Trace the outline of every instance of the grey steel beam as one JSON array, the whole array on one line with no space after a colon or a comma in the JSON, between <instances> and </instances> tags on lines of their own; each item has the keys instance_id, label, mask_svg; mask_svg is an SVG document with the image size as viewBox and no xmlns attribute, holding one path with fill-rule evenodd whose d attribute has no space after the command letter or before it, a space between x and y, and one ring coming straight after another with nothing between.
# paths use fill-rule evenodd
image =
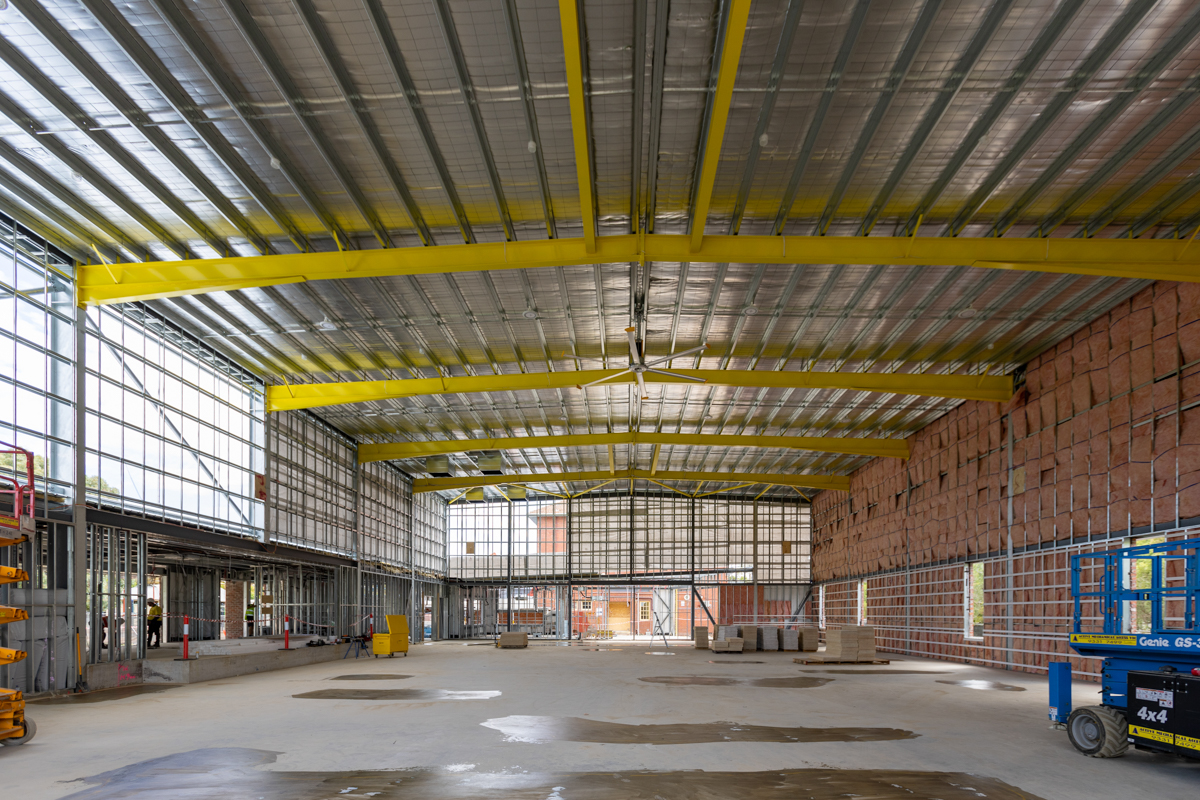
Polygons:
<instances>
[{"instance_id":1,"label":"grey steel beam","mask_svg":"<svg viewBox=\"0 0 1200 800\"><path fill-rule=\"evenodd\" d=\"M645 88L646 30L648 9L646 0L634 0L634 26L631 75L632 79L632 125L630 145L631 167L629 233L636 233L641 230L640 211L641 198L642 144L644 120Z\"/></svg>"},{"instance_id":2,"label":"grey steel beam","mask_svg":"<svg viewBox=\"0 0 1200 800\"><path fill-rule=\"evenodd\" d=\"M1117 238L1136 238L1162 222L1163 218L1194 197L1200 190L1200 173L1184 181L1175 187L1151 209L1140 216L1117 235ZM1197 224L1200 224L1200 214L1194 214L1181 220L1174 225L1173 232L1174 237L1191 237L1195 235Z\"/></svg>"},{"instance_id":3,"label":"grey steel beam","mask_svg":"<svg viewBox=\"0 0 1200 800\"><path fill-rule=\"evenodd\" d=\"M1130 137L1121 147L1094 170L1085 182L1078 187L1054 210L1041 219L1034 235L1048 236L1066 221L1067 217L1097 191L1131 159L1152 141L1200 96L1200 76L1191 82ZM1109 223L1119 210L1160 180L1162 176L1200 147L1200 128L1194 130L1133 183L1120 192L1103 210L1093 215L1075 235L1081 237L1089 236Z\"/></svg>"},{"instance_id":4,"label":"grey steel beam","mask_svg":"<svg viewBox=\"0 0 1200 800\"><path fill-rule=\"evenodd\" d=\"M143 244L135 240L72 191L66 187L47 171L0 138L0 159L4 160L27 177L41 189L70 208L110 237L137 260L145 261L156 260Z\"/></svg>"},{"instance_id":5,"label":"grey steel beam","mask_svg":"<svg viewBox=\"0 0 1200 800\"><path fill-rule=\"evenodd\" d=\"M105 99L136 130L203 195L210 204L263 255L273 251L270 243L182 150L140 107L125 91L70 35L63 27L34 0L12 0L14 5L38 31ZM45 82L50 82L30 64L28 70ZM24 78L50 99L34 80L22 74ZM50 84L57 93L66 97L57 86ZM88 133L94 125L87 125L83 132ZM59 103L53 103L66 115Z\"/></svg>"},{"instance_id":6,"label":"grey steel beam","mask_svg":"<svg viewBox=\"0 0 1200 800\"><path fill-rule=\"evenodd\" d=\"M1200 150L1200 127L1192 131L1136 181L1125 189L1103 209L1092 216L1075 235L1079 237L1095 235L1140 196L1151 189L1179 165ZM1116 236L1120 238L1136 237L1161 223L1162 219L1200 191L1200 174L1196 174L1176 185L1150 209L1144 212ZM1191 235L1192 229L1187 220L1182 220L1175 225L1175 235Z\"/></svg>"},{"instance_id":7,"label":"grey steel beam","mask_svg":"<svg viewBox=\"0 0 1200 800\"><path fill-rule=\"evenodd\" d=\"M1022 212L1064 172L1140 95L1175 59L1189 44L1200 30L1200 8L1171 34L1165 44L1155 50L1153 54L1124 84L1050 165L1041 170L1037 178L1000 216L992 226L991 235L1001 236L1018 220ZM1106 166L1115 170L1111 158ZM1097 60L1096 65L1097 70L1102 62ZM1160 123L1165 128L1166 120Z\"/></svg>"},{"instance_id":8,"label":"grey steel beam","mask_svg":"<svg viewBox=\"0 0 1200 800\"><path fill-rule=\"evenodd\" d=\"M851 181L899 90L907 76L912 64L942 5L942 0L926 0L924 5L900 53L894 61L874 107L860 132L854 148L841 172L837 183L814 229L815 235L824 235L844 198Z\"/></svg>"},{"instance_id":9,"label":"grey steel beam","mask_svg":"<svg viewBox=\"0 0 1200 800\"><path fill-rule=\"evenodd\" d=\"M931 209L986 135L990 132L1071 22L1085 4L1087 0L1064 0L1047 25L1042 28L1037 38L985 110L978 117L934 182L927 190L911 214L903 229L905 234L914 232L923 218Z\"/></svg>"},{"instance_id":10,"label":"grey steel beam","mask_svg":"<svg viewBox=\"0 0 1200 800\"><path fill-rule=\"evenodd\" d=\"M1000 184L1020 162L1034 145L1072 104L1098 71L1105 65L1154 6L1158 0L1134 0L1111 26L1067 81L1065 86L1038 114L1036 118L1022 133L1016 143L1006 149L1005 155L970 196L944 229L944 234L953 236L958 234Z\"/></svg>"},{"instance_id":11,"label":"grey steel beam","mask_svg":"<svg viewBox=\"0 0 1200 800\"><path fill-rule=\"evenodd\" d=\"M212 318L198 308L195 295L151 301L148 305L156 312L196 338L203 341L241 365L262 375L278 374L279 365L270 361L262 354L249 346L250 340L244 343L235 335L213 335L213 331L221 330L221 326Z\"/></svg>"},{"instance_id":12,"label":"grey steel beam","mask_svg":"<svg viewBox=\"0 0 1200 800\"><path fill-rule=\"evenodd\" d=\"M200 218L196 213L177 197L140 161L127 150L106 130L102 129L97 121L92 118L5 38L0 37L0 59L32 87L40 96L73 124L80 133L89 139L145 189L172 212L220 255L229 255L229 244ZM54 133L41 139L62 144ZM27 116L30 124L39 124ZM162 136L160 129L154 128L155 132ZM72 152L69 147L63 145L63 149ZM4 100L0 98L0 106L4 105Z\"/></svg>"},{"instance_id":13,"label":"grey steel beam","mask_svg":"<svg viewBox=\"0 0 1200 800\"><path fill-rule=\"evenodd\" d=\"M443 35L453 63L456 77L484 163L506 237L510 241L515 239L511 216L501 181L479 107L478 101L462 49L448 0L433 0Z\"/></svg>"},{"instance_id":14,"label":"grey steel beam","mask_svg":"<svg viewBox=\"0 0 1200 800\"><path fill-rule=\"evenodd\" d=\"M86 262L94 255L87 250L89 244L97 247L103 257L114 263L120 261L122 257L118 251L111 248L106 244L96 243L94 234L23 184L0 169L0 187L6 191L20 202L32 209L43 221L55 224L75 238L74 247L78 248L82 242L84 256L80 260ZM9 215L16 217L15 212Z\"/></svg>"},{"instance_id":15,"label":"grey steel beam","mask_svg":"<svg viewBox=\"0 0 1200 800\"><path fill-rule=\"evenodd\" d=\"M298 122L303 128L327 167L370 228L380 245L385 248L392 247L390 235L382 221L350 174L348 169L337 153L337 149L317 123L312 109L284 66L274 48L242 0L220 0L225 9ZM339 245L347 247L352 245L348 239Z\"/></svg>"},{"instance_id":16,"label":"grey steel beam","mask_svg":"<svg viewBox=\"0 0 1200 800\"><path fill-rule=\"evenodd\" d=\"M884 185L877 194L859 228L858 235L865 236L869 234L894 194L900 182L906 174L952 103L957 97L966 80L1010 11L1015 0L995 0L970 42L951 71L896 164Z\"/></svg>"},{"instance_id":17,"label":"grey steel beam","mask_svg":"<svg viewBox=\"0 0 1200 800\"><path fill-rule=\"evenodd\" d=\"M442 154L418 91L401 52L389 19L380 0L361 0L372 21L373 27L387 58L393 74L403 91L425 147L431 158L444 190L447 194L456 217L461 235L468 244L475 241L472 229L445 160Z\"/></svg>"},{"instance_id":18,"label":"grey steel beam","mask_svg":"<svg viewBox=\"0 0 1200 800\"><path fill-rule=\"evenodd\" d=\"M367 108L365 99L356 85L325 24L312 0L292 0L292 4L303 21L316 49L336 82L345 102L350 109L359 129L388 178L393 190L399 197L422 243L427 246L434 244L431 233L405 179L385 142L377 124Z\"/></svg>"},{"instance_id":19,"label":"grey steel beam","mask_svg":"<svg viewBox=\"0 0 1200 800\"><path fill-rule=\"evenodd\" d=\"M751 141L728 232L732 236L739 232L757 165L778 96L778 89L792 46L803 7L803 0L788 0L788 5L781 28L781 32L768 80L756 127Z\"/></svg>"},{"instance_id":20,"label":"grey steel beam","mask_svg":"<svg viewBox=\"0 0 1200 800\"><path fill-rule=\"evenodd\" d=\"M534 160L537 171L548 237L557 239L557 234L553 203L546 171L532 88L515 0L504 0L505 17L519 79L518 87L520 92Z\"/></svg>"},{"instance_id":21,"label":"grey steel beam","mask_svg":"<svg viewBox=\"0 0 1200 800\"><path fill-rule=\"evenodd\" d=\"M26 134L38 141L46 150L90 184L154 236L178 257L185 259L198 257L186 244L180 241L147 212L139 206L93 165L53 135L39 135L46 132L46 127L39 121L33 118L19 105L5 94L0 93L0 114L6 117Z\"/></svg>"},{"instance_id":22,"label":"grey steel beam","mask_svg":"<svg viewBox=\"0 0 1200 800\"><path fill-rule=\"evenodd\" d=\"M773 234L781 235L797 195L800 183L813 153L819 133L844 73L856 41L861 31L872 0L857 0L855 7L838 53L806 133L773 226Z\"/></svg>"},{"instance_id":23,"label":"grey steel beam","mask_svg":"<svg viewBox=\"0 0 1200 800\"><path fill-rule=\"evenodd\" d=\"M261 121L258 109L248 100L227 72L221 67L195 25L182 11L174 0L148 0L213 86L262 148L273 159L272 163L295 189L300 197L335 241L345 241L347 237L316 193L301 176L293 161L275 141L265 124ZM184 117L191 120L195 128L202 129L212 124L194 107L194 103L184 91L182 97L175 97L175 91L168 83L158 82L160 89L170 89L169 102L192 103L192 113ZM312 249L291 222L287 220L287 228L305 249ZM82 0L97 3L103 0ZM206 139L211 147L214 143ZM110 34L116 28L109 28Z\"/></svg>"},{"instance_id":24,"label":"grey steel beam","mask_svg":"<svg viewBox=\"0 0 1200 800\"><path fill-rule=\"evenodd\" d=\"M10 196L0 192L0 211L21 225L45 239L49 243L68 254L77 261L88 261L90 254L79 246L80 239L70 240L48 224L49 217L40 212L32 213L27 210ZM112 252L106 247L106 257L110 260L116 260ZM71 228L56 221L60 228L70 230Z\"/></svg>"},{"instance_id":25,"label":"grey steel beam","mask_svg":"<svg viewBox=\"0 0 1200 800\"><path fill-rule=\"evenodd\" d=\"M662 109L664 96L664 89L666 49L669 21L669 12L670 0L656 0L656 6L653 56L651 74L651 112L647 158L647 186L644 210L645 224L639 227L650 233L654 233L657 181L657 171L661 138Z\"/></svg>"}]
</instances>

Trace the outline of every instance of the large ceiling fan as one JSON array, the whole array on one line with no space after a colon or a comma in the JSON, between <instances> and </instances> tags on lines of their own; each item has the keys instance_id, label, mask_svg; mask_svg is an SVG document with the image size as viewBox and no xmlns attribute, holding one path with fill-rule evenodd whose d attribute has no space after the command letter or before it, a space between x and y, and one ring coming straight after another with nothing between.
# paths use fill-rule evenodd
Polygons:
<instances>
[{"instance_id":1,"label":"large ceiling fan","mask_svg":"<svg viewBox=\"0 0 1200 800\"><path fill-rule=\"evenodd\" d=\"M656 368L657 365L709 349L708 342L682 352L676 353L647 362L641 344L635 337L636 327L632 326L625 329L628 336L631 364L629 368L615 374L576 387L582 390L617 378L630 373L635 375L641 399L649 399L644 377L645 372L669 376L698 383L705 383L704 379Z\"/></svg>"}]
</instances>

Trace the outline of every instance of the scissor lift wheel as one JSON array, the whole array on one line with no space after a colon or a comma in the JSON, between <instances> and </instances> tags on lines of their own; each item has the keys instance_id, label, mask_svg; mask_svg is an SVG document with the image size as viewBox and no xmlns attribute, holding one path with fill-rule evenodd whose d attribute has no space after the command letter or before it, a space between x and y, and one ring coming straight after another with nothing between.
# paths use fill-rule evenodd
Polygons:
<instances>
[{"instance_id":1,"label":"scissor lift wheel","mask_svg":"<svg viewBox=\"0 0 1200 800\"><path fill-rule=\"evenodd\" d=\"M17 737L12 737L0 740L0 745L9 746L16 746L24 744L34 738L37 730L36 725L30 718L24 718L24 735Z\"/></svg>"},{"instance_id":2,"label":"scissor lift wheel","mask_svg":"<svg viewBox=\"0 0 1200 800\"><path fill-rule=\"evenodd\" d=\"M1103 758L1113 758L1123 756L1128 748L1128 724L1123 714L1111 708L1100 706L1078 708L1071 713L1067 723L1068 735L1071 742L1080 752L1090 757Z\"/></svg>"}]
</instances>

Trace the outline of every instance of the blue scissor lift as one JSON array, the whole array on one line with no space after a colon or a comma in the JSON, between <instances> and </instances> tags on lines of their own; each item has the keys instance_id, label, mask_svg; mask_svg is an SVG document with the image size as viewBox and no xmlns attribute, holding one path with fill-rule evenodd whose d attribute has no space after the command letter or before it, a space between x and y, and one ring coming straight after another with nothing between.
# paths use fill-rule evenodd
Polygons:
<instances>
[{"instance_id":1,"label":"blue scissor lift","mask_svg":"<svg viewBox=\"0 0 1200 800\"><path fill-rule=\"evenodd\" d=\"M1069 643L1081 656L1103 659L1102 705L1071 709L1070 662L1053 662L1050 666L1050 719L1066 728L1073 746L1093 758L1122 756L1129 746L1200 758L1200 575L1200 539L1182 540L1072 556L1073 625ZM1131 617L1135 602L1150 613L1145 630L1135 631ZM1134 586L1135 565L1148 562L1148 586ZM1103 630L1093 630L1102 616Z\"/></svg>"}]
</instances>

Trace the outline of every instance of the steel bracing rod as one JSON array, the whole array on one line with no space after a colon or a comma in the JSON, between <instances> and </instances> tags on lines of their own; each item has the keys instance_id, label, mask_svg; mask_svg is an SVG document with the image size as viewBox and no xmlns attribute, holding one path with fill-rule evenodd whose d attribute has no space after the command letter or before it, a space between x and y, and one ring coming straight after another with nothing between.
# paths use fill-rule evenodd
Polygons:
<instances>
[{"instance_id":1,"label":"steel bracing rod","mask_svg":"<svg viewBox=\"0 0 1200 800\"><path fill-rule=\"evenodd\" d=\"M984 19L941 87L882 188L876 195L858 230L858 235L869 235L904 177L953 102L957 97L966 80L1012 8L1015 0L995 0Z\"/></svg>"},{"instance_id":2,"label":"steel bracing rod","mask_svg":"<svg viewBox=\"0 0 1200 800\"><path fill-rule=\"evenodd\" d=\"M234 204L124 90L70 35L36 0L14 0L14 5L38 31L105 99L136 130L205 197L208 202L262 254L271 252L272 248L265 236L254 227ZM68 101L66 105L74 105L61 90L41 75L41 80L50 85L50 91L44 91L34 79L25 78L61 111L60 102L48 96L56 92ZM87 117L81 110L79 120L83 121ZM29 69L40 76L30 63ZM201 234L206 240L215 237Z\"/></svg>"},{"instance_id":3,"label":"steel bracing rod","mask_svg":"<svg viewBox=\"0 0 1200 800\"><path fill-rule=\"evenodd\" d=\"M839 50L807 130L773 225L772 234L781 235L796 199L800 184L813 153L822 126L843 76L856 41L861 32L872 0L857 0Z\"/></svg>"},{"instance_id":4,"label":"steel bracing rod","mask_svg":"<svg viewBox=\"0 0 1200 800\"><path fill-rule=\"evenodd\" d=\"M1134 0L1111 26L1068 80L1066 84L1038 114L1035 120L1023 130L1017 141L1006 149L1004 156L974 191L944 229L945 235L956 236L969 222L996 189L1065 111L1069 108L1095 75L1111 58L1154 6L1158 0Z\"/></svg>"},{"instance_id":5,"label":"steel bracing rod","mask_svg":"<svg viewBox=\"0 0 1200 800\"><path fill-rule=\"evenodd\" d=\"M984 137L988 135L1069 25L1085 4L1087 0L1063 0L1051 19L1041 30L1037 38L987 107L975 121L933 183L927 190L910 215L902 232L912 234L968 160Z\"/></svg>"},{"instance_id":6,"label":"steel bracing rod","mask_svg":"<svg viewBox=\"0 0 1200 800\"><path fill-rule=\"evenodd\" d=\"M34 139L57 159L72 170L116 206L127 214L177 256L184 259L197 257L195 253L124 193L97 168L53 135L44 136L38 135L47 129L42 123L28 115L23 108L5 94L0 93L0 114L6 117L26 134ZM224 247L217 250L223 254Z\"/></svg>"},{"instance_id":7,"label":"steel bracing rod","mask_svg":"<svg viewBox=\"0 0 1200 800\"><path fill-rule=\"evenodd\" d=\"M708 93L708 101L700 139L701 146L697 156L688 223L692 251L699 250L706 226L738 69L748 21L750 0L727 0L721 4L725 10L720 21Z\"/></svg>"},{"instance_id":8,"label":"steel bracing rod","mask_svg":"<svg viewBox=\"0 0 1200 800\"><path fill-rule=\"evenodd\" d=\"M291 0L292 4L303 21L314 45L336 83L344 101L350 109L359 131L366 140L373 154L387 176L393 190L399 197L423 245L433 245L433 239L426 222L401 171L387 145L379 128L367 107L365 98L356 85L345 62L336 47L325 23L312 0Z\"/></svg>"},{"instance_id":9,"label":"steel bracing rod","mask_svg":"<svg viewBox=\"0 0 1200 800\"><path fill-rule=\"evenodd\" d=\"M537 171L548 238L557 238L557 233L553 203L546 171L531 81L520 26L520 22L515 0L503 0L506 25L511 43L513 58L518 74L518 85L533 153L532 154Z\"/></svg>"},{"instance_id":10,"label":"steel bracing rod","mask_svg":"<svg viewBox=\"0 0 1200 800\"><path fill-rule=\"evenodd\" d=\"M380 0L361 0L371 19L374 31L387 57L388 63L396 80L400 84L426 150L433 163L443 189L446 193L456 218L463 240L469 243L476 241L464 207L444 157L414 81L408 69L389 19Z\"/></svg>"},{"instance_id":11,"label":"steel bracing rod","mask_svg":"<svg viewBox=\"0 0 1200 800\"><path fill-rule=\"evenodd\" d=\"M142 244L136 241L73 191L66 187L47 171L0 138L0 158L25 176L41 190L72 210L84 219L109 236L123 249L136 259L143 261L148 261L155 257Z\"/></svg>"},{"instance_id":12,"label":"steel bracing rod","mask_svg":"<svg viewBox=\"0 0 1200 800\"><path fill-rule=\"evenodd\" d=\"M653 58L651 76L651 108L647 162L647 186L644 210L646 221L644 228L645 232L654 233L658 162L661 137L662 111L665 87L665 70L666 48L668 32L670 0L655 0L655 20Z\"/></svg>"},{"instance_id":13,"label":"steel bracing rod","mask_svg":"<svg viewBox=\"0 0 1200 800\"><path fill-rule=\"evenodd\" d=\"M270 42L242 0L220 0L221 4L248 45L277 91L302 127L324 163L370 228L381 247L388 248L392 246L391 238L382 221L354 180L348 169L338 154L338 150L317 122L312 108L295 83ZM339 242L339 247L353 247L352 241L348 239ZM154 2L171 2L174 0L150 0Z\"/></svg>"},{"instance_id":14,"label":"steel bracing rod","mask_svg":"<svg viewBox=\"0 0 1200 800\"><path fill-rule=\"evenodd\" d=\"M239 339L244 338L249 342L250 337L225 336L214 336L212 332L220 329L221 325L198 308L194 298L172 298L149 304L152 310L197 339L203 341L231 361L260 374L273 374L279 371L281 365L271 361Z\"/></svg>"},{"instance_id":15,"label":"steel bracing rod","mask_svg":"<svg viewBox=\"0 0 1200 800\"><path fill-rule=\"evenodd\" d=\"M1058 207L1042 218L1032 235L1047 236L1065 222L1067 217L1103 186L1127 163L1172 123L1180 114L1191 106L1200 93L1200 77L1197 77L1165 105L1115 152L1093 170L1086 181L1073 191ZM1120 209L1159 180L1167 170L1171 170L1200 147L1200 129L1196 129L1183 139L1177 142L1169 153L1161 158L1144 174L1123 190L1102 210L1087 220L1075 235L1087 236L1107 225Z\"/></svg>"},{"instance_id":16,"label":"steel bracing rod","mask_svg":"<svg viewBox=\"0 0 1200 800\"><path fill-rule=\"evenodd\" d=\"M1138 68L1135 72L1071 142L1048 166L1040 170L1036 179L1000 216L992 225L992 234L1001 236L1017 221L1022 213L1132 104L1151 83L1157 79L1189 44L1200 30L1200 8L1174 31L1168 41L1155 50L1151 58ZM1106 166L1114 170L1118 160L1106 159ZM1162 117L1162 110L1155 119Z\"/></svg>"},{"instance_id":17,"label":"steel bracing rod","mask_svg":"<svg viewBox=\"0 0 1200 800\"><path fill-rule=\"evenodd\" d=\"M757 165L778 96L778 88L790 53L801 14L804 0L789 0L781 27L780 37L769 76L755 131L751 140L728 231L731 236L738 233L749 197Z\"/></svg>"},{"instance_id":18,"label":"steel bracing rod","mask_svg":"<svg viewBox=\"0 0 1200 800\"><path fill-rule=\"evenodd\" d=\"M768 484L820 489L846 490L849 486L849 478L840 476L750 473L745 474L731 473L716 475L705 472L660 472L652 476L648 470L627 469L616 471L615 476L607 471L589 472L571 472L540 474L514 474L495 476L476 476L418 479L414 481L413 492L418 493L484 486L541 484L545 483L602 481L608 483L616 480L645 479L654 478L661 481L709 482L718 483L737 483L749 485L761 485Z\"/></svg>"},{"instance_id":19,"label":"steel bracing rod","mask_svg":"<svg viewBox=\"0 0 1200 800\"><path fill-rule=\"evenodd\" d=\"M181 220L220 255L229 255L229 244L197 216L195 212L176 196L140 161L127 150L64 92L44 75L16 48L5 39L0 37L0 59L37 91L40 96L53 107L148 192ZM53 141L57 149L73 152L53 133L40 141ZM16 103L6 103L0 98L0 107L14 107ZM36 121L26 116L26 124L37 125ZM161 129L151 128L155 133L162 137Z\"/></svg>"},{"instance_id":20,"label":"steel bracing rod","mask_svg":"<svg viewBox=\"0 0 1200 800\"><path fill-rule=\"evenodd\" d=\"M815 235L824 235L843 200L846 192L873 139L905 79L920 48L942 6L942 0L926 0L918 17L906 40L905 44L892 66L874 107L860 132L854 148L841 171L838 181L814 229Z\"/></svg>"},{"instance_id":21,"label":"steel bracing rod","mask_svg":"<svg viewBox=\"0 0 1200 800\"><path fill-rule=\"evenodd\" d=\"M72 237L74 242L69 249L78 249L82 257L78 261L88 261L96 255L88 250L88 244L94 243L102 257L114 263L119 262L122 257L121 253L104 242L96 242L96 235L24 184L0 170L0 186L17 200L34 211L43 228L47 222L53 223L65 231ZM10 213L15 218L18 214Z\"/></svg>"},{"instance_id":22,"label":"steel bracing rod","mask_svg":"<svg viewBox=\"0 0 1200 800\"><path fill-rule=\"evenodd\" d=\"M204 308L214 317L223 323L225 327L240 334L239 338L255 345L286 370L293 373L304 373L305 371L297 362L263 337L254 337L251 329L238 317L208 296L193 298L196 303Z\"/></svg>"},{"instance_id":23,"label":"steel bracing rod","mask_svg":"<svg viewBox=\"0 0 1200 800\"><path fill-rule=\"evenodd\" d=\"M278 164L277 168L330 235L337 241L346 241L347 237L316 193L301 176L300 172L260 118L260 111L245 96L227 72L222 68L194 23L183 12L174 0L148 0L193 60L264 151ZM161 77L156 83L170 103L191 103L186 111L180 110L185 119L190 119L193 129L214 127L180 86ZM298 247L306 252L313 250L299 228L280 211L276 219L292 236ZM268 198L274 205L274 199L264 185L260 205ZM211 147L218 141L208 136L205 140ZM104 0L83 0L84 2L99 3ZM145 71L146 66L139 62L139 66ZM110 36L116 28L109 27Z\"/></svg>"},{"instance_id":24,"label":"steel bracing rod","mask_svg":"<svg viewBox=\"0 0 1200 800\"><path fill-rule=\"evenodd\" d=\"M454 68L456 78L488 177L492 192L507 239L512 240L516 238L508 205L501 180L483 121L473 82L471 78L448 0L432 0Z\"/></svg>"},{"instance_id":25,"label":"steel bracing rod","mask_svg":"<svg viewBox=\"0 0 1200 800\"><path fill-rule=\"evenodd\" d=\"M298 368L298 372L310 374L315 371L334 377L341 371L302 345L297 337L286 334L283 326L269 313L249 298L245 292L230 292L229 297L260 325L273 333L272 339L281 339L291 344L300 353L302 358L311 363L316 369L305 369L277 348L273 342L265 337L260 337L263 347L279 357L286 358L288 364ZM230 314L222 313L222 319L235 319L234 329L244 336L251 333L250 329ZM343 369L353 369L352 365L343 357ZM272 288L263 290L270 297L276 290ZM271 299L277 303L280 298L276 295Z\"/></svg>"},{"instance_id":26,"label":"steel bracing rod","mask_svg":"<svg viewBox=\"0 0 1200 800\"><path fill-rule=\"evenodd\" d=\"M1196 128L1159 159L1143 174L1116 195L1105 207L1088 218L1079 229L1072 234L1074 238L1087 238L1101 231L1138 198L1153 188L1181 164L1200 150L1200 128ZM1180 183L1174 187L1148 211L1142 214L1122 232L1116 235L1120 237L1136 236L1159 223L1163 217L1171 212L1200 189L1200 174ZM1185 224L1182 229L1191 235Z\"/></svg>"}]
</instances>

